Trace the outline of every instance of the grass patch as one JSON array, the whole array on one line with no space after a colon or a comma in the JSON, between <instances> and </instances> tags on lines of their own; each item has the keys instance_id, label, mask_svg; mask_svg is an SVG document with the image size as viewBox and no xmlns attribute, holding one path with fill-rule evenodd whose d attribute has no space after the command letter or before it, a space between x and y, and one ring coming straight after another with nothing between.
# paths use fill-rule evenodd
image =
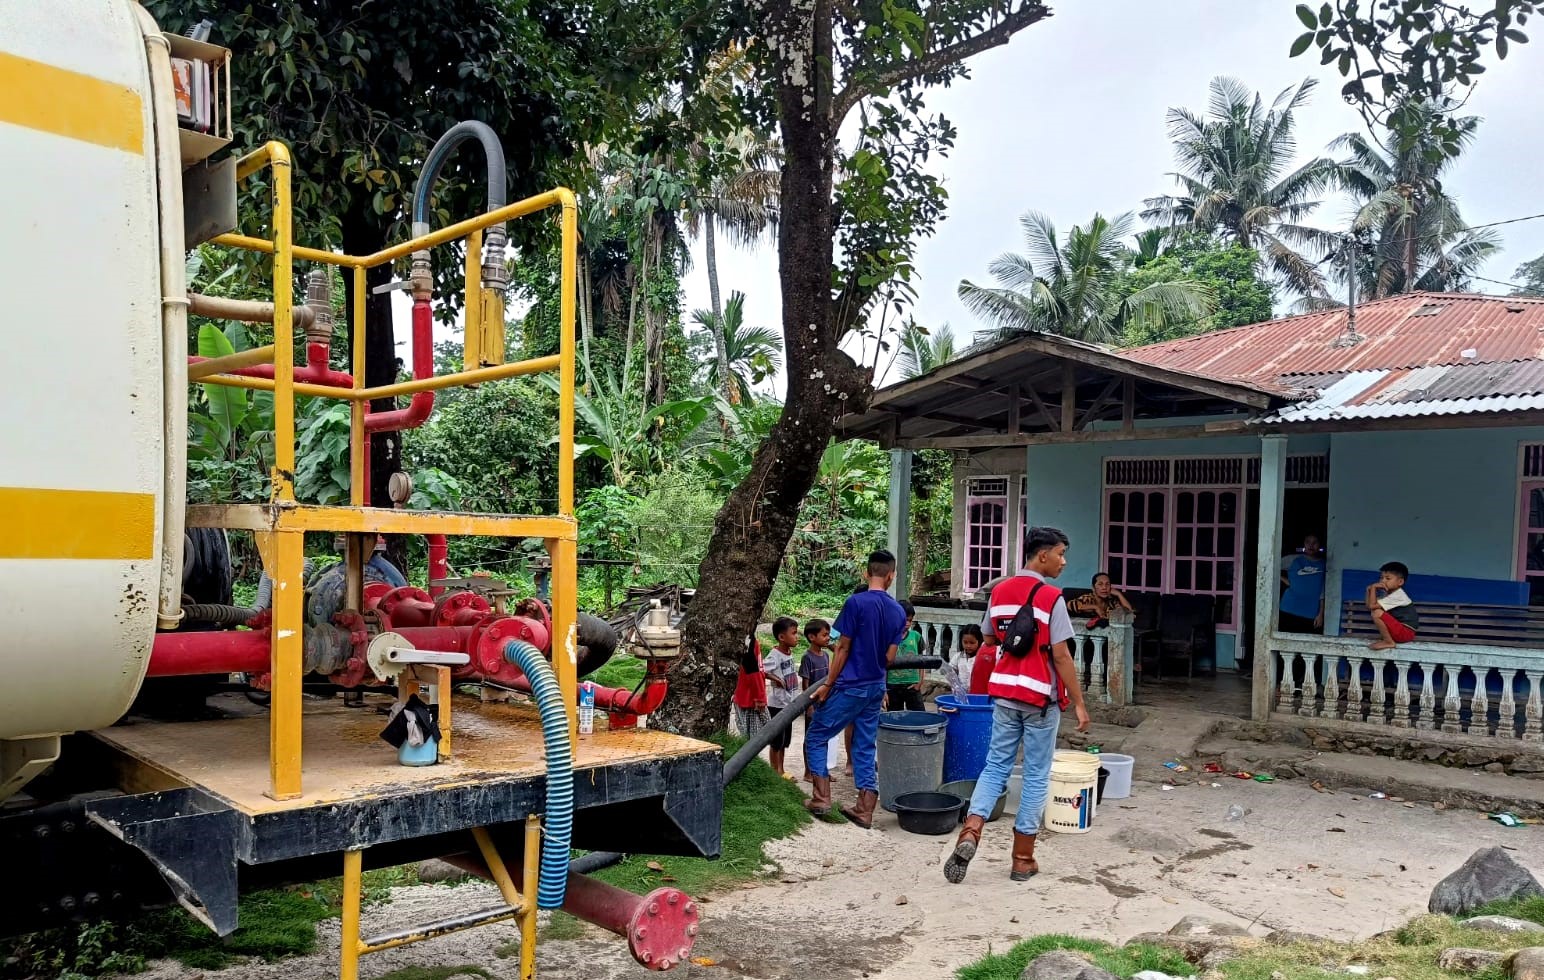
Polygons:
<instances>
[{"instance_id":1,"label":"grass patch","mask_svg":"<svg viewBox=\"0 0 1544 980\"><path fill-rule=\"evenodd\" d=\"M643 660L623 653L616 653L599 669L586 676L586 679L602 686L633 690L642 682L645 674L645 665Z\"/></svg>"},{"instance_id":2,"label":"grass patch","mask_svg":"<svg viewBox=\"0 0 1544 980\"><path fill-rule=\"evenodd\" d=\"M1044 935L1023 941L1004 953L992 955L960 969L955 976L960 980L1017 980L1031 961L1044 953L1054 950L1069 950L1088 954L1096 965L1120 977L1127 977L1145 970L1153 970L1177 976L1188 976L1196 971L1183 958L1173 951L1155 947L1139 946L1120 948L1107 943L1064 935Z\"/></svg>"},{"instance_id":3,"label":"grass patch","mask_svg":"<svg viewBox=\"0 0 1544 980\"><path fill-rule=\"evenodd\" d=\"M1512 917L1544 925L1544 897L1535 897L1507 899L1489 903L1462 916L1463 919L1492 915Z\"/></svg>"},{"instance_id":4,"label":"grass patch","mask_svg":"<svg viewBox=\"0 0 1544 980\"><path fill-rule=\"evenodd\" d=\"M722 856L716 860L656 855L632 855L619 864L596 872L595 877L638 894L668 884L694 895L759 877L763 865L770 863L763 850L766 842L790 836L813 819L803 806L804 795L796 784L777 776L768 763L759 758L752 760L739 777L724 789ZM712 739L724 748L726 758L743 745L743 740L723 733ZM652 861L664 870L658 872L648 866Z\"/></svg>"},{"instance_id":5,"label":"grass patch","mask_svg":"<svg viewBox=\"0 0 1544 980\"><path fill-rule=\"evenodd\" d=\"M1228 980L1329 980L1347 977L1346 967L1364 967L1370 977L1397 977L1401 980L1506 980L1499 966L1474 974L1454 974L1439 968L1436 961L1442 950L1455 946L1506 951L1527 945L1526 937L1501 935L1468 928L1461 921L1439 916L1424 916L1411 921L1390 936L1355 943L1317 942L1254 949L1221 967L1220 974ZM1049 935L1031 938L1002 953L989 956L957 971L957 980L1017 980L1027 964L1041 954L1054 949L1068 949L1087 953L1097 965L1123 979L1143 970L1155 970L1175 976L1191 976L1200 972L1172 951L1157 947L1113 947L1106 943L1061 935ZM1517 914L1529 900L1496 904L1494 914ZM1544 911L1544 900L1533 900L1535 912Z\"/></svg>"},{"instance_id":6,"label":"grass patch","mask_svg":"<svg viewBox=\"0 0 1544 980\"><path fill-rule=\"evenodd\" d=\"M585 922L567 913L555 910L548 921L547 925L539 931L538 942L572 940L583 938L587 933L587 926ZM518 953L519 943L512 943L516 953ZM500 956L504 955L501 949Z\"/></svg>"}]
</instances>

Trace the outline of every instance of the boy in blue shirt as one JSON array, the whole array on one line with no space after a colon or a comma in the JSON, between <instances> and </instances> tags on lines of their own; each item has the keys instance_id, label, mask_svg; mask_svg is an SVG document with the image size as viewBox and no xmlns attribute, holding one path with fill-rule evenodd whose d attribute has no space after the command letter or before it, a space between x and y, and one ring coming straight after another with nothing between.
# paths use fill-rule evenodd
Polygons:
<instances>
[{"instance_id":1,"label":"boy in blue shirt","mask_svg":"<svg viewBox=\"0 0 1544 980\"><path fill-rule=\"evenodd\" d=\"M868 588L848 598L833 627L840 635L826 680L816 687L811 699L819 705L805 734L805 757L813 786L811 799L804 804L814 814L824 816L831 807L831 785L827 762L827 743L850 723L855 727L851 756L858 795L853 806L840 808L843 815L862 829L870 829L877 801L876 745L879 717L885 699L887 669L906 633L906 615L899 603L887 591L894 580L896 563L892 553L882 550L870 554L866 571Z\"/></svg>"}]
</instances>

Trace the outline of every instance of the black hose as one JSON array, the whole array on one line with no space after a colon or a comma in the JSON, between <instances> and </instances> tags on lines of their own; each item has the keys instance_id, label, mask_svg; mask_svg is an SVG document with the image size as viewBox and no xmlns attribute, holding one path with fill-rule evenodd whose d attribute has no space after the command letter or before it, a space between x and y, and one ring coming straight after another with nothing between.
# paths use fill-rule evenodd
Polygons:
<instances>
[{"instance_id":1,"label":"black hose","mask_svg":"<svg viewBox=\"0 0 1544 980\"><path fill-rule=\"evenodd\" d=\"M723 766L722 784L726 785L735 779L771 740L786 730L808 705L815 688L810 688L801 692L767 724L762 726ZM585 874L614 865L626 856L617 852L593 852L570 861L570 872ZM899 657L889 665L888 670L923 669L937 669L943 662L939 657Z\"/></svg>"},{"instance_id":2,"label":"black hose","mask_svg":"<svg viewBox=\"0 0 1544 980\"><path fill-rule=\"evenodd\" d=\"M464 142L475 139L481 143L487 163L487 210L492 211L503 207L507 201L507 170L503 149L495 132L487 124L474 120L460 122L447 131L434 145L427 156L414 192L412 208L412 221L417 225L428 225L429 202L433 186L443 165L455 148ZM492 227L502 229L502 225Z\"/></svg>"},{"instance_id":3,"label":"black hose","mask_svg":"<svg viewBox=\"0 0 1544 980\"><path fill-rule=\"evenodd\" d=\"M241 626L259 614L260 609L225 604L207 603L189 603L182 606L185 621L211 623L224 626Z\"/></svg>"}]
</instances>

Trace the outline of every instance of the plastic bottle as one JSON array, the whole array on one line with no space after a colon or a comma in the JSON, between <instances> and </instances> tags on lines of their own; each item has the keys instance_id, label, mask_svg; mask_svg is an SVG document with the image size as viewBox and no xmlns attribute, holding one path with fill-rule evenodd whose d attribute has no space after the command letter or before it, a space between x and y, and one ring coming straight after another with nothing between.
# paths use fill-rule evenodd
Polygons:
<instances>
[{"instance_id":1,"label":"plastic bottle","mask_svg":"<svg viewBox=\"0 0 1544 980\"><path fill-rule=\"evenodd\" d=\"M580 735L591 735L594 731L595 697L595 684L590 681L582 681L579 688L578 729Z\"/></svg>"},{"instance_id":2,"label":"plastic bottle","mask_svg":"<svg viewBox=\"0 0 1544 980\"><path fill-rule=\"evenodd\" d=\"M1247 812L1246 808L1240 804L1233 804L1228 808L1226 819L1230 822L1239 822L1243 820Z\"/></svg>"}]
</instances>

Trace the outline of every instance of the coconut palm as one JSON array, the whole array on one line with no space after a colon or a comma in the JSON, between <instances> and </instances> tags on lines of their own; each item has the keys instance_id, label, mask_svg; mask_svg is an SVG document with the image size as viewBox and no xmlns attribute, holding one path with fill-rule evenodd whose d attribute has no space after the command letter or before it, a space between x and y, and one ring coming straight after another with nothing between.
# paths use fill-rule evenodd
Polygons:
<instances>
[{"instance_id":1,"label":"coconut palm","mask_svg":"<svg viewBox=\"0 0 1544 980\"><path fill-rule=\"evenodd\" d=\"M1260 96L1235 78L1213 78L1209 107L1205 117L1185 108L1169 109L1169 135L1174 143L1178 172L1171 174L1179 185L1178 194L1147 199L1143 218L1170 226L1188 226L1200 231L1217 232L1260 253L1263 263L1289 287L1309 295L1323 293L1323 277L1311 255L1323 255L1330 247L1327 233L1302 224L1319 204L1318 196L1332 180L1333 163L1318 157L1294 168L1296 111L1305 105L1316 84L1312 78L1282 92L1268 108Z\"/></svg>"},{"instance_id":2,"label":"coconut palm","mask_svg":"<svg viewBox=\"0 0 1544 980\"><path fill-rule=\"evenodd\" d=\"M693 321L723 338L724 355L708 365L708 378L713 387L722 390L731 405L752 401L752 386L776 372L781 365L781 335L775 330L763 327L747 327L744 323L744 292L733 291L720 318L710 310L695 310Z\"/></svg>"},{"instance_id":3,"label":"coconut palm","mask_svg":"<svg viewBox=\"0 0 1544 980\"><path fill-rule=\"evenodd\" d=\"M953 360L957 354L954 335L951 326L946 322L933 331L929 331L914 320L909 320L902 329L900 337L900 348L898 356L898 367L902 378L907 379L917 377Z\"/></svg>"},{"instance_id":4,"label":"coconut palm","mask_svg":"<svg viewBox=\"0 0 1544 980\"><path fill-rule=\"evenodd\" d=\"M1026 254L1004 253L988 267L998 287L979 286L962 279L957 293L966 306L994 328L982 340L993 342L1027 332L1048 332L1095 343L1115 343L1129 324L1155 329L1175 320L1197 319L1209 315L1216 305L1209 289L1192 281L1171 281L1127 293L1122 284L1132 255L1123 240L1132 233L1133 215L1125 214L1110 220L1096 214L1086 227L1073 226L1064 243L1059 241L1054 225L1045 215L1031 211L1021 217Z\"/></svg>"},{"instance_id":5,"label":"coconut palm","mask_svg":"<svg viewBox=\"0 0 1544 980\"><path fill-rule=\"evenodd\" d=\"M1471 144L1480 121L1477 117L1449 117L1437 107L1424 104L1406 108L1421 124L1414 128L1388 132L1380 145L1357 133L1346 134L1331 144L1331 149L1348 153L1335 167L1336 183L1356 200L1358 206L1352 222L1353 233L1370 243L1356 267L1360 292L1372 299L1415 290L1461 291L1467 287L1469 278L1500 246L1500 238L1490 229L1472 230L1463 222L1456 200L1445 192L1441 178L1456 156L1439 150L1441 143L1456 143L1459 149ZM1452 127L1457 139L1438 140L1434 124L1443 120ZM1345 278L1343 265L1338 277Z\"/></svg>"}]
</instances>

